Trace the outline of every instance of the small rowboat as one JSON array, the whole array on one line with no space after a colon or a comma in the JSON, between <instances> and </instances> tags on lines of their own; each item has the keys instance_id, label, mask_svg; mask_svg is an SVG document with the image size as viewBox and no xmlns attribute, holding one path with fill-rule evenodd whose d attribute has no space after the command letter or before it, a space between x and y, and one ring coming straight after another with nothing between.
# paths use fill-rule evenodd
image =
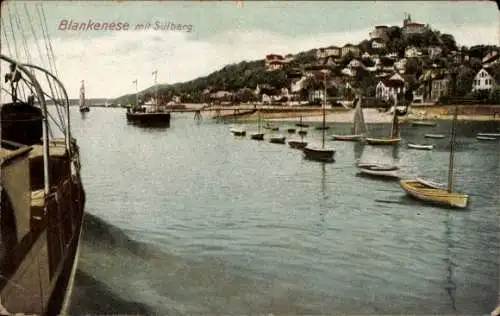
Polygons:
<instances>
[{"instance_id":1,"label":"small rowboat","mask_svg":"<svg viewBox=\"0 0 500 316\"><path fill-rule=\"evenodd\" d=\"M490 137L500 137L500 133L478 133L477 136Z\"/></svg>"},{"instance_id":2,"label":"small rowboat","mask_svg":"<svg viewBox=\"0 0 500 316\"><path fill-rule=\"evenodd\" d=\"M366 142L370 145L394 145L399 143L401 139L402 138L366 138Z\"/></svg>"},{"instance_id":3,"label":"small rowboat","mask_svg":"<svg viewBox=\"0 0 500 316\"><path fill-rule=\"evenodd\" d=\"M332 140L341 141L360 141L363 137L363 135L332 135Z\"/></svg>"},{"instance_id":4,"label":"small rowboat","mask_svg":"<svg viewBox=\"0 0 500 316\"><path fill-rule=\"evenodd\" d=\"M494 141L498 139L495 137L480 136L476 136L476 139L483 141Z\"/></svg>"},{"instance_id":5,"label":"small rowboat","mask_svg":"<svg viewBox=\"0 0 500 316\"><path fill-rule=\"evenodd\" d=\"M291 148L298 149L302 149L306 147L308 143L308 142L296 140L292 140L288 141L288 143Z\"/></svg>"},{"instance_id":6,"label":"small rowboat","mask_svg":"<svg viewBox=\"0 0 500 316\"><path fill-rule=\"evenodd\" d=\"M296 129L294 128L288 128L287 131L289 133L295 133L296 131Z\"/></svg>"},{"instance_id":7,"label":"small rowboat","mask_svg":"<svg viewBox=\"0 0 500 316\"><path fill-rule=\"evenodd\" d=\"M444 138L446 136L443 134L425 134L424 136L425 138L440 139Z\"/></svg>"},{"instance_id":8,"label":"small rowboat","mask_svg":"<svg viewBox=\"0 0 500 316\"><path fill-rule=\"evenodd\" d=\"M434 147L434 145L426 145L414 144L410 143L409 142L408 147L412 149L425 150L432 150Z\"/></svg>"},{"instance_id":9,"label":"small rowboat","mask_svg":"<svg viewBox=\"0 0 500 316\"><path fill-rule=\"evenodd\" d=\"M310 126L309 125L304 123L296 123L298 124L294 124L298 127L302 127L306 128Z\"/></svg>"},{"instance_id":10,"label":"small rowboat","mask_svg":"<svg viewBox=\"0 0 500 316\"><path fill-rule=\"evenodd\" d=\"M305 130L299 130L298 133L299 135L303 136L307 135L307 131Z\"/></svg>"},{"instance_id":11,"label":"small rowboat","mask_svg":"<svg viewBox=\"0 0 500 316\"><path fill-rule=\"evenodd\" d=\"M253 140L257 140L261 141L264 140L264 133L253 133L255 134L251 134L250 137Z\"/></svg>"},{"instance_id":12,"label":"small rowboat","mask_svg":"<svg viewBox=\"0 0 500 316\"><path fill-rule=\"evenodd\" d=\"M331 127L327 126L316 126L315 129L318 130L327 130Z\"/></svg>"},{"instance_id":13,"label":"small rowboat","mask_svg":"<svg viewBox=\"0 0 500 316\"><path fill-rule=\"evenodd\" d=\"M246 135L246 131L241 129L231 128L230 131L234 136L244 136Z\"/></svg>"},{"instance_id":14,"label":"small rowboat","mask_svg":"<svg viewBox=\"0 0 500 316\"><path fill-rule=\"evenodd\" d=\"M415 122L411 122L411 126L429 126L433 127L438 125L434 122L424 121L413 121Z\"/></svg>"},{"instance_id":15,"label":"small rowboat","mask_svg":"<svg viewBox=\"0 0 500 316\"><path fill-rule=\"evenodd\" d=\"M286 137L284 136L275 136L270 138L270 143L281 144L285 144L285 141Z\"/></svg>"},{"instance_id":16,"label":"small rowboat","mask_svg":"<svg viewBox=\"0 0 500 316\"><path fill-rule=\"evenodd\" d=\"M390 165L376 164L366 163L362 163L357 165L358 169L359 170L361 174L365 174L371 176L386 178L399 178L399 168L398 166Z\"/></svg>"},{"instance_id":17,"label":"small rowboat","mask_svg":"<svg viewBox=\"0 0 500 316\"><path fill-rule=\"evenodd\" d=\"M430 182L419 179L409 179L407 180L401 180L400 185L407 194L417 199L430 203L442 205L457 208L466 208L468 204L468 195L454 192L450 192L445 188L440 187Z\"/></svg>"}]
</instances>

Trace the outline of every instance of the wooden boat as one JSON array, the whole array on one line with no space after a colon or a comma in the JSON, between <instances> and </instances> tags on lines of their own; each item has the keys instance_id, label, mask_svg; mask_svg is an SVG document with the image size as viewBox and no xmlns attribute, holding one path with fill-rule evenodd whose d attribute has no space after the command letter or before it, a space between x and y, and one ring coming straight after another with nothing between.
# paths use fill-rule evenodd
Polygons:
<instances>
[{"instance_id":1,"label":"wooden boat","mask_svg":"<svg viewBox=\"0 0 500 316\"><path fill-rule=\"evenodd\" d=\"M230 131L234 136L246 136L246 131L242 129L235 128L231 128Z\"/></svg>"},{"instance_id":2,"label":"wooden boat","mask_svg":"<svg viewBox=\"0 0 500 316\"><path fill-rule=\"evenodd\" d=\"M309 144L306 145L303 149L304 158L311 160L319 161L324 162L333 162L334 158L335 150L332 148L326 148L325 145L326 116L326 74L324 74L324 84L323 82L324 90L324 100L322 110L323 117L322 124L322 142L321 147Z\"/></svg>"},{"instance_id":3,"label":"wooden boat","mask_svg":"<svg viewBox=\"0 0 500 316\"><path fill-rule=\"evenodd\" d=\"M318 130L327 130L331 128L328 126L316 126L315 129Z\"/></svg>"},{"instance_id":4,"label":"wooden boat","mask_svg":"<svg viewBox=\"0 0 500 316\"><path fill-rule=\"evenodd\" d=\"M399 143L401 139L399 136L400 131L399 129L399 125L397 105L397 95L394 96L395 102L392 125L391 128L390 137L384 138L382 138L366 137L365 140L367 144L375 146L378 145L395 145Z\"/></svg>"},{"instance_id":5,"label":"wooden boat","mask_svg":"<svg viewBox=\"0 0 500 316\"><path fill-rule=\"evenodd\" d=\"M82 236L82 225L84 217L85 193L81 178L80 148L71 130L70 106L66 89L59 79L46 69L34 64L22 64L0 53L0 69L12 70L4 78L13 85L6 84L3 89L12 96L12 102L8 102L5 94L0 107L0 133L1 137L0 162L1 201L0 206L1 221L0 292L0 315L66 315L71 300ZM59 115L51 115L46 100L51 100ZM48 131L60 134L63 138L54 138ZM53 54L45 52L50 64ZM31 91L29 96L18 92Z\"/></svg>"},{"instance_id":6,"label":"wooden boat","mask_svg":"<svg viewBox=\"0 0 500 316\"><path fill-rule=\"evenodd\" d=\"M84 80L82 80L81 83L80 93L79 106L79 110L81 113L85 113L90 111L90 109L89 107L86 103L85 90L84 84Z\"/></svg>"},{"instance_id":7,"label":"wooden boat","mask_svg":"<svg viewBox=\"0 0 500 316\"><path fill-rule=\"evenodd\" d=\"M263 127L264 129L268 129L272 131L278 131L279 129L279 127L271 124L270 123L266 123Z\"/></svg>"},{"instance_id":8,"label":"wooden boat","mask_svg":"<svg viewBox=\"0 0 500 316\"><path fill-rule=\"evenodd\" d=\"M286 138L287 137L279 135L281 136L276 136L270 137L270 143L281 144L285 144L285 142Z\"/></svg>"},{"instance_id":9,"label":"wooden boat","mask_svg":"<svg viewBox=\"0 0 500 316\"><path fill-rule=\"evenodd\" d=\"M411 121L411 126L417 127L418 126L424 126L433 127L437 126L437 123L429 121L413 121L412 123Z\"/></svg>"},{"instance_id":10,"label":"wooden boat","mask_svg":"<svg viewBox=\"0 0 500 316\"><path fill-rule=\"evenodd\" d=\"M424 202L448 207L459 208L466 208L468 205L469 198L467 194L459 193L453 191L453 181L454 159L456 132L456 124L458 113L458 108L456 105L454 115L452 126L450 141L450 152L448 170L448 182L447 187L443 187L440 185L431 181L425 181L419 178L411 179L406 179L400 180L400 185L405 192L410 196Z\"/></svg>"},{"instance_id":11,"label":"wooden boat","mask_svg":"<svg viewBox=\"0 0 500 316\"><path fill-rule=\"evenodd\" d=\"M367 129L361 105L362 98L361 95L358 99L354 112L353 121L353 126L352 130L353 134L349 135L332 135L332 140L341 141L359 141L363 140L366 133Z\"/></svg>"},{"instance_id":12,"label":"wooden boat","mask_svg":"<svg viewBox=\"0 0 500 316\"><path fill-rule=\"evenodd\" d=\"M476 139L483 141L494 141L498 139L496 137L482 136L476 136Z\"/></svg>"},{"instance_id":13,"label":"wooden boat","mask_svg":"<svg viewBox=\"0 0 500 316\"><path fill-rule=\"evenodd\" d=\"M256 133L251 134L250 137L252 140L256 140L260 141L264 140L264 133L261 133L261 114L259 110L258 115L258 132Z\"/></svg>"},{"instance_id":14,"label":"wooden boat","mask_svg":"<svg viewBox=\"0 0 500 316\"><path fill-rule=\"evenodd\" d=\"M424 137L427 138L437 139L441 139L445 138L445 135L443 134L425 134Z\"/></svg>"},{"instance_id":15,"label":"wooden boat","mask_svg":"<svg viewBox=\"0 0 500 316\"><path fill-rule=\"evenodd\" d=\"M500 133L477 133L477 136L488 137L500 137Z\"/></svg>"},{"instance_id":16,"label":"wooden boat","mask_svg":"<svg viewBox=\"0 0 500 316\"><path fill-rule=\"evenodd\" d=\"M289 133L295 133L296 131L296 129L294 128L288 128L287 131Z\"/></svg>"},{"instance_id":17,"label":"wooden boat","mask_svg":"<svg viewBox=\"0 0 500 316\"><path fill-rule=\"evenodd\" d=\"M299 127L298 135L300 136L300 140L289 140L288 143L291 148L298 149L302 149L306 147L308 143L309 142L304 141L304 137L307 133L307 131L303 130L302 127Z\"/></svg>"},{"instance_id":18,"label":"wooden boat","mask_svg":"<svg viewBox=\"0 0 500 316\"><path fill-rule=\"evenodd\" d=\"M399 178L399 167L394 165L375 164L371 163L362 163L357 165L358 169L361 174L365 174L371 176L386 178Z\"/></svg>"},{"instance_id":19,"label":"wooden boat","mask_svg":"<svg viewBox=\"0 0 500 316\"><path fill-rule=\"evenodd\" d=\"M127 121L132 124L140 126L149 127L170 127L171 114L168 108L164 105L159 106L158 101L157 91L155 93L154 102L148 103L147 101L145 104L139 105L139 101L138 99L139 93L137 87L137 80L132 82L135 83L136 89L136 102L134 107L127 109L126 116ZM154 80L154 84L157 90L158 84L157 83L157 71L153 71Z\"/></svg>"},{"instance_id":20,"label":"wooden boat","mask_svg":"<svg viewBox=\"0 0 500 316\"><path fill-rule=\"evenodd\" d=\"M434 147L434 145L430 145L414 144L410 143L409 142L408 147L412 149L425 150L432 150Z\"/></svg>"}]
</instances>

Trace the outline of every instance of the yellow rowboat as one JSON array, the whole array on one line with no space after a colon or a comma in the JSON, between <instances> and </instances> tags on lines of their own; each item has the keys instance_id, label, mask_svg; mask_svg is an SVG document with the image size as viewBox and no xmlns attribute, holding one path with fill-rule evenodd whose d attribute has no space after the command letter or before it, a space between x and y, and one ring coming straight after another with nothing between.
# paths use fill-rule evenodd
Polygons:
<instances>
[{"instance_id":1,"label":"yellow rowboat","mask_svg":"<svg viewBox=\"0 0 500 316\"><path fill-rule=\"evenodd\" d=\"M417 199L430 203L437 204L450 207L459 208L466 208L468 204L468 195L455 192L448 192L446 188L440 188L431 184L426 182L419 179L408 179L404 180L400 180L400 184L404 191L409 195Z\"/></svg>"},{"instance_id":2,"label":"yellow rowboat","mask_svg":"<svg viewBox=\"0 0 500 316\"><path fill-rule=\"evenodd\" d=\"M369 138L365 138L366 143L370 145L394 145L399 143L401 139L402 138L371 138L367 137Z\"/></svg>"}]
</instances>

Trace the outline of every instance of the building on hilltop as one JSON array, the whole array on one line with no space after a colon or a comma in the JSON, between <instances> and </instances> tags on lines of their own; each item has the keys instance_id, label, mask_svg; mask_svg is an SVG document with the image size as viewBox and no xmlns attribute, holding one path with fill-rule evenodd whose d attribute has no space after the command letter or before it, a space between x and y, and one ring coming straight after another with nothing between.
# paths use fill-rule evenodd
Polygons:
<instances>
[{"instance_id":1,"label":"building on hilltop","mask_svg":"<svg viewBox=\"0 0 500 316\"><path fill-rule=\"evenodd\" d=\"M339 59L342 55L342 53L341 48L340 48L336 46L331 46L324 48L320 48L316 51L316 55L317 59L325 59L331 57L335 59Z\"/></svg>"},{"instance_id":2,"label":"building on hilltop","mask_svg":"<svg viewBox=\"0 0 500 316\"><path fill-rule=\"evenodd\" d=\"M265 56L265 65L267 69L268 70L272 71L273 70L277 70L282 68L284 63L285 63L285 59L282 55L274 54L269 54Z\"/></svg>"},{"instance_id":3,"label":"building on hilltop","mask_svg":"<svg viewBox=\"0 0 500 316\"><path fill-rule=\"evenodd\" d=\"M402 32L404 36L412 35L417 34L421 34L425 32L427 28L425 24L419 23L412 21L410 14L407 14L406 18L403 21L403 25Z\"/></svg>"},{"instance_id":4,"label":"building on hilltop","mask_svg":"<svg viewBox=\"0 0 500 316\"><path fill-rule=\"evenodd\" d=\"M388 31L388 26L384 25L378 25L376 26L375 26L374 30L369 33L369 36L371 40L375 40L376 39L386 42L389 40Z\"/></svg>"},{"instance_id":5,"label":"building on hilltop","mask_svg":"<svg viewBox=\"0 0 500 316\"><path fill-rule=\"evenodd\" d=\"M341 50L341 56L343 57L349 53L350 53L355 57L359 57L361 52L359 47L356 46L348 43L349 44L344 45Z\"/></svg>"}]
</instances>

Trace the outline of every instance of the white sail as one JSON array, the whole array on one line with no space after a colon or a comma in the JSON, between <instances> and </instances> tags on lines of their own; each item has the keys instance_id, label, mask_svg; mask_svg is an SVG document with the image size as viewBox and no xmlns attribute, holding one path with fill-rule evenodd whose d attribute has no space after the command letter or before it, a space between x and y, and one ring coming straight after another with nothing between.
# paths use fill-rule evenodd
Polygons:
<instances>
[{"instance_id":1,"label":"white sail","mask_svg":"<svg viewBox=\"0 0 500 316\"><path fill-rule=\"evenodd\" d=\"M80 90L80 98L79 103L80 109L85 108L86 106L85 91L84 82L82 79L82 82Z\"/></svg>"},{"instance_id":2,"label":"white sail","mask_svg":"<svg viewBox=\"0 0 500 316\"><path fill-rule=\"evenodd\" d=\"M361 103L362 97L360 97L355 109L354 117L354 121L353 134L356 135L361 135L367 133L367 127L364 119L364 115L362 110Z\"/></svg>"}]
</instances>

